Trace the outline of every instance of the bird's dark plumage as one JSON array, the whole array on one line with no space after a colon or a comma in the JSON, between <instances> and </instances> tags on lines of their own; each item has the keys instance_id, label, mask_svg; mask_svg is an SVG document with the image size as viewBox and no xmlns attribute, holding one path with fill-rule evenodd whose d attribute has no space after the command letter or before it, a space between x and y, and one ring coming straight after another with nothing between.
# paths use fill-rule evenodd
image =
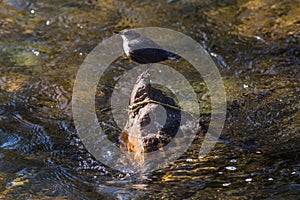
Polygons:
<instances>
[{"instance_id":1,"label":"bird's dark plumage","mask_svg":"<svg viewBox=\"0 0 300 200\"><path fill-rule=\"evenodd\" d=\"M141 64L155 63L167 60L173 60L178 61L180 58L181 57L173 53L162 49L148 48L142 48L144 49L139 49L133 50L129 52L130 56L129 56L132 60Z\"/></svg>"},{"instance_id":2,"label":"bird's dark plumage","mask_svg":"<svg viewBox=\"0 0 300 200\"><path fill-rule=\"evenodd\" d=\"M167 60L171 60L178 61L181 57L178 55L169 51L163 49L157 44L153 41L146 37L141 35L135 31L133 30L129 30L125 29L125 30L119 32L115 32L118 34L122 37L123 41L123 48L125 53L129 58L138 63L143 64L155 63Z\"/></svg>"}]
</instances>

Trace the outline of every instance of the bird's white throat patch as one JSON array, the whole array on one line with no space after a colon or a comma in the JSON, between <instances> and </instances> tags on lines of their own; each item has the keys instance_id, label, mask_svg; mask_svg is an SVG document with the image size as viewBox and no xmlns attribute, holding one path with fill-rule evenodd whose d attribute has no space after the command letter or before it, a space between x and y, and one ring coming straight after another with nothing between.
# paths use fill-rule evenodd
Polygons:
<instances>
[{"instance_id":1,"label":"bird's white throat patch","mask_svg":"<svg viewBox=\"0 0 300 200\"><path fill-rule=\"evenodd\" d=\"M123 48L126 55L127 56L129 56L129 53L130 51L128 43L129 43L128 39L123 35L121 35L121 36L123 40Z\"/></svg>"}]
</instances>

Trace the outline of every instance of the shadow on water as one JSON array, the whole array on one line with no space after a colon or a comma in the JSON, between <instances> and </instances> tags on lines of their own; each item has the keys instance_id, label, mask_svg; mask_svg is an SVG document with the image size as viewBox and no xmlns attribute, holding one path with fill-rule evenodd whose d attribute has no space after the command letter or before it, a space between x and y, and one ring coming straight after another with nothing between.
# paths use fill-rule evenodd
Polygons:
<instances>
[{"instance_id":1,"label":"shadow on water","mask_svg":"<svg viewBox=\"0 0 300 200\"><path fill-rule=\"evenodd\" d=\"M3 0L0 4L0 172L0 199L44 199L57 197L59 199L251 199L295 199L300 195L299 174L299 123L300 119L299 88L300 66L299 53L299 8L294 1L260 1L254 0L232 1L184 1L170 0L150 2L102 1L65 1ZM77 71L88 53L102 40L111 36L116 29L152 26L165 27L185 33L203 45L216 62L224 81L227 94L227 113L225 125L220 139L213 151L206 158L198 158L197 152L202 144L197 141L175 162L164 168L151 173L130 175L117 172L103 165L87 152L76 132L72 117L71 102L72 90ZM197 88L205 88L194 74L186 70L186 75ZM110 139L116 142L119 129L113 126L108 129ZM111 66L125 71L130 63L124 64L116 62ZM105 113L105 106L101 100L103 94L100 89L96 99ZM206 102L210 102L206 91L201 90L198 97ZM111 91L111 83L106 82L102 90ZM209 117L210 103L203 105ZM111 115L101 115L107 122L111 120ZM210 121L208 117L203 119L204 126ZM114 77L113 71L106 76Z\"/></svg>"}]
</instances>

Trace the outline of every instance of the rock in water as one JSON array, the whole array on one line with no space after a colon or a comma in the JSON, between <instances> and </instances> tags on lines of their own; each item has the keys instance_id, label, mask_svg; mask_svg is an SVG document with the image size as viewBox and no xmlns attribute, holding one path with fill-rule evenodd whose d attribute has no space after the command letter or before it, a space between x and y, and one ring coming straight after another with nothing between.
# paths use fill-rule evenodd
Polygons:
<instances>
[{"instance_id":1,"label":"rock in water","mask_svg":"<svg viewBox=\"0 0 300 200\"><path fill-rule=\"evenodd\" d=\"M128 113L128 119L126 124L120 137L120 145L123 150L129 152L133 152L133 160L140 164L144 164L145 153L155 151L160 149L169 143L175 135L181 132L180 127L183 113L180 108L172 98L165 95L162 91L151 86L150 81L150 75L146 69L139 77L133 89L130 100L130 110Z\"/></svg>"}]
</instances>

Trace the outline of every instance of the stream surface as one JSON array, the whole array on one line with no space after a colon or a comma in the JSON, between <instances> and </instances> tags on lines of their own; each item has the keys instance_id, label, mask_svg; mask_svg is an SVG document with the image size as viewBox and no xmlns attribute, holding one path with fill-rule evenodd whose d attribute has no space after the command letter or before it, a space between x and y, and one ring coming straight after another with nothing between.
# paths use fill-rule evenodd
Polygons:
<instances>
[{"instance_id":1,"label":"stream surface","mask_svg":"<svg viewBox=\"0 0 300 200\"><path fill-rule=\"evenodd\" d=\"M300 78L300 11L299 2L292 0L238 0L234 1L202 0L198 1L192 0L129 1L111 0L104 1L90 0L85 1L65 0L58 1L50 0L0 0L0 199L292 199L299 199L300 193ZM223 131L219 141L209 155L204 158L198 158L198 152L201 144L197 139L181 157L164 168L144 174L124 174L101 164L86 150L77 133L72 115L72 91L78 69L88 54L102 41L112 36L114 31L138 27L164 27L186 34L201 44L212 57L219 70L225 85L227 101L227 113ZM107 127L106 133L111 141L116 143L120 129L109 125L113 117L106 113L109 97L105 92L111 92L112 87L123 72L135 65L122 57L110 66L110 70L105 73L105 81L99 84L98 91L95 96L99 123ZM197 93L201 106L203 117L201 123L208 126L211 107L208 91L200 78L191 71L185 70L184 75L195 88L200 88Z\"/></svg>"}]
</instances>

